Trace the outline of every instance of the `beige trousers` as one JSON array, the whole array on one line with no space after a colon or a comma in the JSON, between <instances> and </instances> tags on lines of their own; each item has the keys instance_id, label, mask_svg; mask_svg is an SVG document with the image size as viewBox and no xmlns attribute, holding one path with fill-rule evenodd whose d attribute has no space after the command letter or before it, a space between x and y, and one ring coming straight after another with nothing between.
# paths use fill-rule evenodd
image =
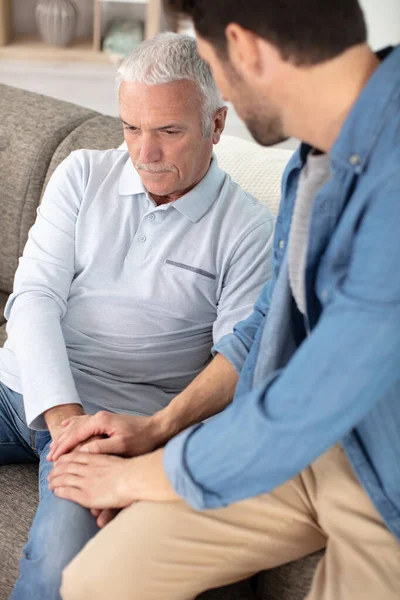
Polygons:
<instances>
[{"instance_id":1,"label":"beige trousers","mask_svg":"<svg viewBox=\"0 0 400 600\"><path fill-rule=\"evenodd\" d=\"M316 571L308 600L400 600L400 545L386 527L356 478L341 447L336 445L299 475L270 493L223 508L197 512L184 503L137 503L124 510L92 540L64 571L61 593L63 600L190 600L206 589L222 586L304 556L324 547L326 551Z\"/></svg>"}]
</instances>

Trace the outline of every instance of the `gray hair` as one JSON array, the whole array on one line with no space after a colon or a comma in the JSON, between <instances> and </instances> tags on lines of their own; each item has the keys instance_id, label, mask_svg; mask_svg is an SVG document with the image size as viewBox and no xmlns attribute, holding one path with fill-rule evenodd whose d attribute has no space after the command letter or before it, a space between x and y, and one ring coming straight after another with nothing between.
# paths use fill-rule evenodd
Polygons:
<instances>
[{"instance_id":1,"label":"gray hair","mask_svg":"<svg viewBox=\"0 0 400 600\"><path fill-rule=\"evenodd\" d=\"M118 86L123 81L136 82L151 85L158 85L183 80L193 81L198 87L202 101L202 124L203 134L206 138L210 133L211 120L216 111L224 105L208 64L198 55L196 41L192 36L167 32L158 35L152 39L142 42L124 61L118 69L117 80Z\"/></svg>"}]
</instances>

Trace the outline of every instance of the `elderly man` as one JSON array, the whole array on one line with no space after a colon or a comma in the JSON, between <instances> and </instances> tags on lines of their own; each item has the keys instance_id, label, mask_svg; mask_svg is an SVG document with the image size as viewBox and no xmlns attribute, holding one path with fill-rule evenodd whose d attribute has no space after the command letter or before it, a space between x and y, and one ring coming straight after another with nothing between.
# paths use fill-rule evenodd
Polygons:
<instances>
[{"instance_id":1,"label":"elderly man","mask_svg":"<svg viewBox=\"0 0 400 600\"><path fill-rule=\"evenodd\" d=\"M227 408L205 423L193 426L150 455L127 459L75 452L57 459L50 486L60 494L90 507L129 506L92 541L66 570L62 594L65 600L119 598L126 600L190 600L203 590L236 580L326 547L307 600L397 600L400 596L400 378L400 279L398 266L400 207L400 47L375 54L367 44L364 18L358 1L272 0L173 0L174 6L193 15L201 55L209 62L224 96L231 99L256 138L266 146L292 135L304 141L289 164L282 183L283 195L274 241L274 275L262 291L252 315L216 346L217 357L187 391L204 407L217 401Z\"/></svg>"},{"instance_id":2,"label":"elderly man","mask_svg":"<svg viewBox=\"0 0 400 600\"><path fill-rule=\"evenodd\" d=\"M193 38L168 33L138 48L120 69L120 113L128 150L76 151L59 166L50 181L16 274L14 291L6 307L9 340L0 352L0 463L39 461L40 501L21 563L21 571L11 599L53 600L59 597L61 571L99 528L109 516L99 515L54 495L46 483L52 464L46 460L51 440L57 440L65 419L102 410L129 414L129 424L137 433L135 455L157 448L168 439L175 424L157 416L209 362L211 346L232 330L234 324L249 314L263 282L268 278L273 219L267 208L245 193L219 168L212 151L224 127L226 112L208 67L198 56ZM181 427L192 419L183 417Z\"/></svg>"}]
</instances>

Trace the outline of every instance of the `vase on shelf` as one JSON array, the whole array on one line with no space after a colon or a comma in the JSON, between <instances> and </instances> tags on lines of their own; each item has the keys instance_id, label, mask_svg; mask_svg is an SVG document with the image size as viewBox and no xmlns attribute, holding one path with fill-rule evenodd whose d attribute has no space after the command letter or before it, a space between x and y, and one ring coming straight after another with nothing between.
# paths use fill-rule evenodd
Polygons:
<instances>
[{"instance_id":1,"label":"vase on shelf","mask_svg":"<svg viewBox=\"0 0 400 600\"><path fill-rule=\"evenodd\" d=\"M36 21L41 37L47 45L65 47L70 45L74 38L76 29L77 13L75 6L70 0L40 0L36 8Z\"/></svg>"}]
</instances>

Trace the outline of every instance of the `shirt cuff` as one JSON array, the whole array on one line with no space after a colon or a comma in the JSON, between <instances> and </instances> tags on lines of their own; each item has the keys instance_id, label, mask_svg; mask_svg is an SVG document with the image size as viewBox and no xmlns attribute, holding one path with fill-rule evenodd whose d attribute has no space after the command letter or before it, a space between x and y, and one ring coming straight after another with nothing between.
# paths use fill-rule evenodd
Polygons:
<instances>
[{"instance_id":1,"label":"shirt cuff","mask_svg":"<svg viewBox=\"0 0 400 600\"><path fill-rule=\"evenodd\" d=\"M233 333L224 336L212 347L211 352L213 356L218 353L223 355L232 365L238 375L239 375L248 356L248 351L246 347L238 337Z\"/></svg>"},{"instance_id":2,"label":"shirt cuff","mask_svg":"<svg viewBox=\"0 0 400 600\"><path fill-rule=\"evenodd\" d=\"M36 405L31 407L24 401L24 406L27 424L30 429L37 431L47 431L48 429L44 415L46 411L59 406L65 406L71 404L79 404L83 409L82 403L77 395L74 399L67 403L65 402L49 402L44 405L41 405L40 408Z\"/></svg>"},{"instance_id":3,"label":"shirt cuff","mask_svg":"<svg viewBox=\"0 0 400 600\"><path fill-rule=\"evenodd\" d=\"M184 431L170 440L167 444L164 451L163 462L164 469L169 480L176 493L180 496L190 505L197 510L201 510L212 507L221 503L215 501L215 494L209 492L196 482L190 472L186 459L186 446L191 436L203 426L203 422L189 428Z\"/></svg>"}]
</instances>

